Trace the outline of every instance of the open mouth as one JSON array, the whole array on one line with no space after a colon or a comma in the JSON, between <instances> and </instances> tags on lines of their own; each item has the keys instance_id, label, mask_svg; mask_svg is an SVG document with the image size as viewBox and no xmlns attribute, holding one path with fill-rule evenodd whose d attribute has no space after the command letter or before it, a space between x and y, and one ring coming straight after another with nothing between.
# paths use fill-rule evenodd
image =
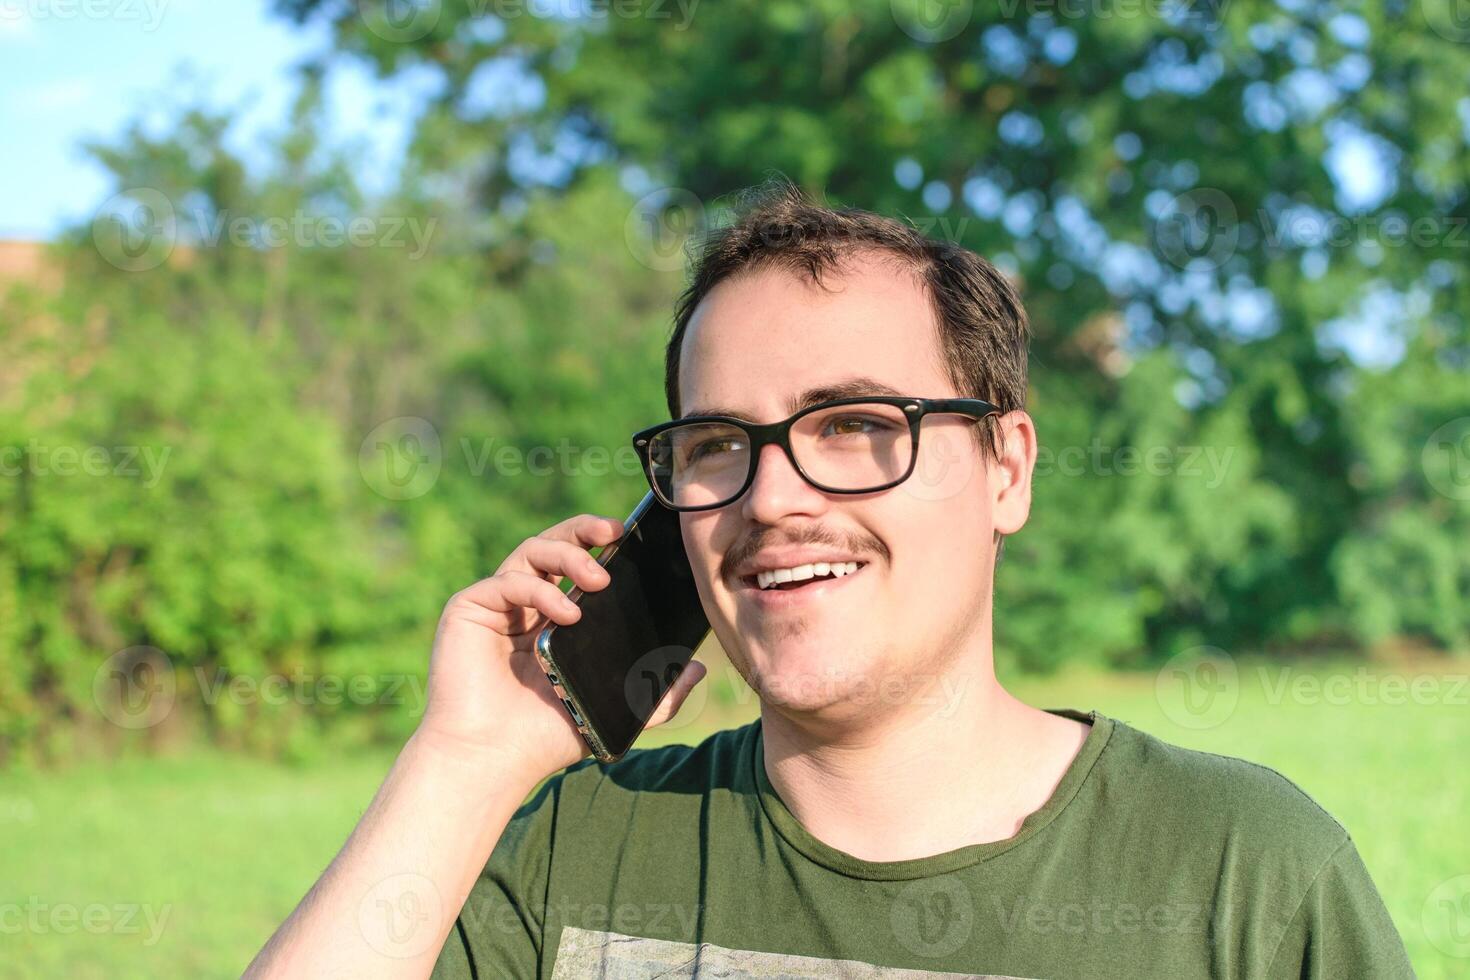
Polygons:
<instances>
[{"instance_id":1,"label":"open mouth","mask_svg":"<svg viewBox=\"0 0 1470 980\"><path fill-rule=\"evenodd\" d=\"M746 585L764 592L771 591L795 591L827 581L845 578L858 573L867 563L859 561L841 562L820 562L773 570L764 571L742 578Z\"/></svg>"}]
</instances>

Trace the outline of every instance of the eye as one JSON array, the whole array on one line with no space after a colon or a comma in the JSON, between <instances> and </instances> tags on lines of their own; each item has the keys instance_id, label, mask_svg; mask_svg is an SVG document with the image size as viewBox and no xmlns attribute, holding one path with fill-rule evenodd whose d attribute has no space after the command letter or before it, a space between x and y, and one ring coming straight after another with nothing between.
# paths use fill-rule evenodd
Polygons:
<instances>
[{"instance_id":1,"label":"eye","mask_svg":"<svg viewBox=\"0 0 1470 980\"><path fill-rule=\"evenodd\" d=\"M832 435L837 436L873 434L892 430L895 426L889 420L867 415L843 415L833 417L827 420L823 427L823 435Z\"/></svg>"},{"instance_id":2,"label":"eye","mask_svg":"<svg viewBox=\"0 0 1470 980\"><path fill-rule=\"evenodd\" d=\"M736 437L728 436L720 436L705 439L693 444L688 450L685 457L687 463L693 463L730 454L743 448L742 441Z\"/></svg>"}]
</instances>

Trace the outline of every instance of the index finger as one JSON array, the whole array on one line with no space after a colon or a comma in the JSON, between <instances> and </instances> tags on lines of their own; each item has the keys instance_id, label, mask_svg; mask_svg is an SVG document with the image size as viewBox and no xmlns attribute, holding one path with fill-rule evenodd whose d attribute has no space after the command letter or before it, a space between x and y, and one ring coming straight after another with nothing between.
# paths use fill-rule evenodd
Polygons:
<instances>
[{"instance_id":1,"label":"index finger","mask_svg":"<svg viewBox=\"0 0 1470 980\"><path fill-rule=\"evenodd\" d=\"M569 542L584 548L604 546L618 539L624 532L623 523L617 519L589 514L580 514L555 524L517 546L506 558L498 571L523 571L555 581L557 577L546 575L532 564L528 556L528 545L536 539Z\"/></svg>"},{"instance_id":2,"label":"index finger","mask_svg":"<svg viewBox=\"0 0 1470 980\"><path fill-rule=\"evenodd\" d=\"M624 532L623 522L614 518L590 514L579 514L551 526L539 536L558 540L569 541L587 548L604 546L620 538Z\"/></svg>"}]
</instances>

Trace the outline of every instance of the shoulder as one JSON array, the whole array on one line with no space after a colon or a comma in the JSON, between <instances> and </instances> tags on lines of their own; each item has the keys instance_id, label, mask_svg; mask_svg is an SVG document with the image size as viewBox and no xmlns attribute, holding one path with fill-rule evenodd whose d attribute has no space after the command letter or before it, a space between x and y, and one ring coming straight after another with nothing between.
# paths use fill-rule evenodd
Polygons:
<instances>
[{"instance_id":1,"label":"shoulder","mask_svg":"<svg viewBox=\"0 0 1470 980\"><path fill-rule=\"evenodd\" d=\"M1099 764L1097 796L1105 822L1122 828L1111 842L1151 892L1207 910L1214 947L1248 951L1250 976L1412 976L1402 943L1346 828L1296 783L1270 767L1226 755L1187 749L1117 723Z\"/></svg>"},{"instance_id":2,"label":"shoulder","mask_svg":"<svg viewBox=\"0 0 1470 980\"><path fill-rule=\"evenodd\" d=\"M1105 797L1118 803L1116 814L1148 823L1161 838L1175 838L1210 854L1219 849L1236 858L1265 859L1290 864L1309 877L1326 864L1349 837L1344 827L1296 783L1270 767L1228 755L1186 749L1117 721L1099 764L1100 787Z\"/></svg>"},{"instance_id":3,"label":"shoulder","mask_svg":"<svg viewBox=\"0 0 1470 980\"><path fill-rule=\"evenodd\" d=\"M639 798L651 796L700 797L722 789L736 791L748 780L757 722L736 728L718 731L695 745L671 745L646 749L634 749L615 763L602 763L589 759L571 767L553 779L561 810L575 810L588 807L631 806Z\"/></svg>"}]
</instances>

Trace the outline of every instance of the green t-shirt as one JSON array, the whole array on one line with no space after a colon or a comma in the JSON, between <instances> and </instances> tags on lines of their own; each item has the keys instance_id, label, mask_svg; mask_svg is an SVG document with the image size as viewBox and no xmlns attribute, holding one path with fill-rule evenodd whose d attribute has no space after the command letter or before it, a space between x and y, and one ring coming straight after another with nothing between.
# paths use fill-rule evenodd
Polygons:
<instances>
[{"instance_id":1,"label":"green t-shirt","mask_svg":"<svg viewBox=\"0 0 1470 980\"><path fill-rule=\"evenodd\" d=\"M613 765L585 761L548 781L515 816L475 886L437 963L435 977L522 978L838 977L916 980L960 975L1017 978L1412 978L1404 947L1346 831L1290 781L1269 769L1236 759L1177 748L1096 712L1057 711L1093 726L1050 800L1010 838L913 860L871 863L827 846L806 831L778 797L764 772L760 722L713 735L700 745L637 750Z\"/></svg>"}]
</instances>

